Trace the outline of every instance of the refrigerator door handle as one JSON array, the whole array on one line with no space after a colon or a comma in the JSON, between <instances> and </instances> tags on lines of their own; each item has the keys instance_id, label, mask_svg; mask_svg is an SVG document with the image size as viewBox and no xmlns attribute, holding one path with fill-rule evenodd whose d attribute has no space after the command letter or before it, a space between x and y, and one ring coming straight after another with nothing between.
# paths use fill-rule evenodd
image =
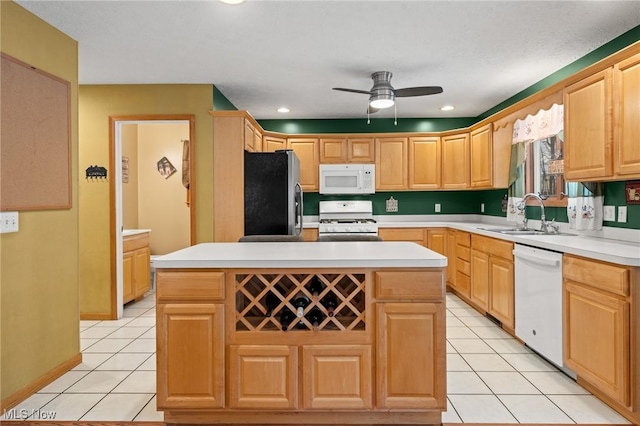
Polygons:
<instances>
[{"instance_id":1,"label":"refrigerator door handle","mask_svg":"<svg viewBox=\"0 0 640 426\"><path fill-rule=\"evenodd\" d=\"M303 191L300 183L296 183L295 187L297 187L295 191L296 195L294 201L296 209L296 216L295 235L301 235L303 228Z\"/></svg>"}]
</instances>

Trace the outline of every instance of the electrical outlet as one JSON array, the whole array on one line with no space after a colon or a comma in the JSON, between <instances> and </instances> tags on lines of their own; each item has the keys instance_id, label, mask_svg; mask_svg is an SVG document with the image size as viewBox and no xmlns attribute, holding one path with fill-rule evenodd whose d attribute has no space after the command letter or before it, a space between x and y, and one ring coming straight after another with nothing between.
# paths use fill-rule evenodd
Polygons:
<instances>
[{"instance_id":1,"label":"electrical outlet","mask_svg":"<svg viewBox=\"0 0 640 426\"><path fill-rule=\"evenodd\" d=\"M483 213L485 212L485 204L483 203L481 203L480 209L482 214Z\"/></svg>"},{"instance_id":2,"label":"electrical outlet","mask_svg":"<svg viewBox=\"0 0 640 426\"><path fill-rule=\"evenodd\" d=\"M441 204L437 203L436 205L435 203L435 212L437 213L441 212Z\"/></svg>"},{"instance_id":3,"label":"electrical outlet","mask_svg":"<svg viewBox=\"0 0 640 426\"><path fill-rule=\"evenodd\" d=\"M0 233L7 233L18 232L18 212L0 212Z\"/></svg>"},{"instance_id":4,"label":"electrical outlet","mask_svg":"<svg viewBox=\"0 0 640 426\"><path fill-rule=\"evenodd\" d=\"M615 206L609 206L605 205L603 208L603 220L606 221L615 221Z\"/></svg>"},{"instance_id":5,"label":"electrical outlet","mask_svg":"<svg viewBox=\"0 0 640 426\"><path fill-rule=\"evenodd\" d=\"M626 223L627 221L627 206L619 206L618 209L618 222L622 223Z\"/></svg>"}]
</instances>

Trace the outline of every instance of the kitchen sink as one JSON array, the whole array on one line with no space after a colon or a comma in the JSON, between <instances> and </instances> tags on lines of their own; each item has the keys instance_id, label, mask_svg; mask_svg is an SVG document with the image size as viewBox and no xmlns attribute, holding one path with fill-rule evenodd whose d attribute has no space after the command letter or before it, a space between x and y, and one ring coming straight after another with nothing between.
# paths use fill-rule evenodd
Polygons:
<instances>
[{"instance_id":1,"label":"kitchen sink","mask_svg":"<svg viewBox=\"0 0 640 426\"><path fill-rule=\"evenodd\" d=\"M531 229L517 228L478 228L478 229L510 235L541 235L550 236L554 235L563 236L570 236L576 234L562 233L545 233L544 231Z\"/></svg>"}]
</instances>

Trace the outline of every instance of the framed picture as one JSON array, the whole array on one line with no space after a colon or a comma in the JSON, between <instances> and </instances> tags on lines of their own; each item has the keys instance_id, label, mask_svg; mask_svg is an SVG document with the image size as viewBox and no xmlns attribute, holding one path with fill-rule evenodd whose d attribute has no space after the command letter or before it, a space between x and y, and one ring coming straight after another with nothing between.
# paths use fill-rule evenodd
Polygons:
<instances>
[{"instance_id":1,"label":"framed picture","mask_svg":"<svg viewBox=\"0 0 640 426\"><path fill-rule=\"evenodd\" d=\"M166 157L162 157L157 163L157 168L159 173L166 179L176 172L176 169L172 164Z\"/></svg>"}]
</instances>

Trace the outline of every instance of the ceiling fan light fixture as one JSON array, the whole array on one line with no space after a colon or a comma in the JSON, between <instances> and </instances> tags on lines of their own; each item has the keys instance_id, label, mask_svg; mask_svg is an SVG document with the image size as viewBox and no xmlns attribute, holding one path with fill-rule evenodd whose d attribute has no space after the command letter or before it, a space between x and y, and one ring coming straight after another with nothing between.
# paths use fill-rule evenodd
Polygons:
<instances>
[{"instance_id":1,"label":"ceiling fan light fixture","mask_svg":"<svg viewBox=\"0 0 640 426\"><path fill-rule=\"evenodd\" d=\"M381 93L375 93L370 96L369 100L369 104L372 108L381 109L388 108L394 105L395 101L395 97L392 91L390 90Z\"/></svg>"},{"instance_id":2,"label":"ceiling fan light fixture","mask_svg":"<svg viewBox=\"0 0 640 426\"><path fill-rule=\"evenodd\" d=\"M231 5L237 5L243 3L244 3L245 0L218 0L221 1L223 3Z\"/></svg>"}]
</instances>

